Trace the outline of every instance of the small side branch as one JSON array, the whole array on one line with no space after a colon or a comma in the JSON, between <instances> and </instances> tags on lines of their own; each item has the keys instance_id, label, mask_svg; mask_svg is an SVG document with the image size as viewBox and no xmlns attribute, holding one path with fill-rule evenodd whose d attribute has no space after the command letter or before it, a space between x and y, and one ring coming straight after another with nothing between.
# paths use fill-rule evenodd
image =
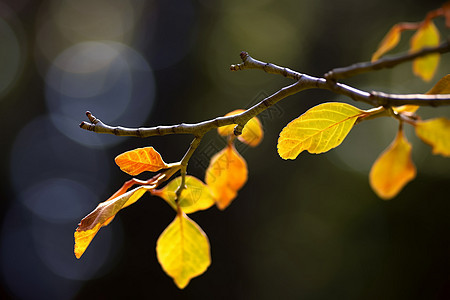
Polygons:
<instances>
[{"instance_id":1,"label":"small side branch","mask_svg":"<svg viewBox=\"0 0 450 300\"><path fill-rule=\"evenodd\" d=\"M339 79L347 78L367 72L389 68L395 67L400 64L429 54L438 53L442 54L450 51L450 41L448 40L435 47L425 48L417 52L404 54L380 59L373 62L367 62L357 63L346 67L338 68L333 69L325 74L324 78L335 81Z\"/></svg>"},{"instance_id":2,"label":"small side branch","mask_svg":"<svg viewBox=\"0 0 450 300\"><path fill-rule=\"evenodd\" d=\"M193 154L200 144L203 138L203 134L202 136L196 136L192 142L191 143L189 148L182 159L180 163L181 182L179 187L177 188L176 192L177 202L180 197L183 190L184 189L186 188L185 184L186 180L187 168L188 163Z\"/></svg>"},{"instance_id":3,"label":"small side branch","mask_svg":"<svg viewBox=\"0 0 450 300\"><path fill-rule=\"evenodd\" d=\"M261 69L268 73L274 74L278 74L291 79L298 80L301 78L302 74L285 67L281 67L271 63L266 63L252 58L247 52L243 51L239 54L243 62L239 64L229 66L231 71L236 71L248 69Z\"/></svg>"}]
</instances>

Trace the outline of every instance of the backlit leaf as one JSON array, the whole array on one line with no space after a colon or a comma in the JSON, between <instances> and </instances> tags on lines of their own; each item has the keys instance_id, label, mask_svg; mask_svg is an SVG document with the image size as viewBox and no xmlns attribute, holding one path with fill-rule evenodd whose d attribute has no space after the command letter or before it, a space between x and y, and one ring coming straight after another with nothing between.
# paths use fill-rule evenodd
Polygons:
<instances>
[{"instance_id":1,"label":"backlit leaf","mask_svg":"<svg viewBox=\"0 0 450 300\"><path fill-rule=\"evenodd\" d=\"M426 94L450 94L450 74L448 74L442 78L437 82L433 88L429 90Z\"/></svg>"},{"instance_id":2,"label":"backlit leaf","mask_svg":"<svg viewBox=\"0 0 450 300\"><path fill-rule=\"evenodd\" d=\"M375 53L372 56L371 62L372 61L373 62L377 60L386 53L395 47L399 43L401 34L401 25L397 24L390 29L390 30L383 39Z\"/></svg>"},{"instance_id":3,"label":"backlit leaf","mask_svg":"<svg viewBox=\"0 0 450 300\"><path fill-rule=\"evenodd\" d=\"M416 133L418 137L431 146L433 154L440 154L449 158L450 154L450 120L443 118L437 118L424 121L420 121L416 123L415 128Z\"/></svg>"},{"instance_id":4,"label":"backlit leaf","mask_svg":"<svg viewBox=\"0 0 450 300\"><path fill-rule=\"evenodd\" d=\"M227 147L213 156L210 162L208 169L206 170L205 181L211 192L218 208L224 210L237 195L238 190L246 183L248 174L246 161L242 157L236 150L233 145L228 145Z\"/></svg>"},{"instance_id":5,"label":"backlit leaf","mask_svg":"<svg viewBox=\"0 0 450 300\"><path fill-rule=\"evenodd\" d=\"M241 135L238 136L238 140L251 146L256 146L260 143L262 139L264 134L261 123L256 116L248 121L243 130ZM232 124L218 128L218 133L223 136L233 135L236 124ZM236 115L245 111L241 109L239 109L226 114L225 116Z\"/></svg>"},{"instance_id":6,"label":"backlit leaf","mask_svg":"<svg viewBox=\"0 0 450 300\"><path fill-rule=\"evenodd\" d=\"M99 204L94 211L81 220L74 234L75 242L74 253L77 258L81 257L100 228L107 225L111 222L118 211L136 202L145 192L154 186L140 186L128 192Z\"/></svg>"},{"instance_id":7,"label":"backlit leaf","mask_svg":"<svg viewBox=\"0 0 450 300\"><path fill-rule=\"evenodd\" d=\"M199 210L204 210L209 208L215 203L210 191L208 187L200 180L192 176L187 175L185 179L185 189L182 190L180 198L178 202L184 213L188 214L195 212ZM165 200L176 210L178 209L175 202L176 196L176 192L181 183L181 177L177 177L169 183L161 190L152 192L152 194L159 196Z\"/></svg>"},{"instance_id":8,"label":"backlit leaf","mask_svg":"<svg viewBox=\"0 0 450 300\"><path fill-rule=\"evenodd\" d=\"M304 114L290 122L282 131L278 140L278 153L284 159L295 159L304 149L311 153L322 153L339 146L352 128L357 118L363 115L364 111L345 103L325 103L316 106L308 110Z\"/></svg>"},{"instance_id":9,"label":"backlit leaf","mask_svg":"<svg viewBox=\"0 0 450 300\"><path fill-rule=\"evenodd\" d=\"M404 112L410 113L414 113L418 110L419 106L415 105L401 105L403 106L393 107L393 110L397 112L398 113L406 113Z\"/></svg>"},{"instance_id":10,"label":"backlit leaf","mask_svg":"<svg viewBox=\"0 0 450 300\"><path fill-rule=\"evenodd\" d=\"M416 32L411 39L411 43L410 52L415 52L419 51L424 48L438 46L440 38L438 30L432 21L428 21L423 24ZM414 74L420 77L425 81L428 81L432 79L437 69L439 62L440 58L440 54L436 53L437 54L430 54L423 57L416 58L413 62L413 70Z\"/></svg>"},{"instance_id":11,"label":"backlit leaf","mask_svg":"<svg viewBox=\"0 0 450 300\"><path fill-rule=\"evenodd\" d=\"M145 171L155 172L161 169L167 168L168 166L163 160L160 154L152 147L147 147L143 148L139 148L125 152L117 156L115 159L116 164L120 167L121 170L131 175L137 175Z\"/></svg>"},{"instance_id":12,"label":"backlit leaf","mask_svg":"<svg viewBox=\"0 0 450 300\"><path fill-rule=\"evenodd\" d=\"M174 281L178 288L182 289L186 287L191 279L204 273L209 266L211 262L209 241L206 235L198 225L183 213L179 213L174 220L164 231L158 239L156 249L158 260L163 269Z\"/></svg>"},{"instance_id":13,"label":"backlit leaf","mask_svg":"<svg viewBox=\"0 0 450 300\"><path fill-rule=\"evenodd\" d=\"M373 165L370 172L369 177L371 187L380 198L387 200L395 197L408 182L415 178L416 174L416 169L412 161L411 156L412 147L405 137L402 130L399 131L396 137L389 147L379 156Z\"/></svg>"},{"instance_id":14,"label":"backlit leaf","mask_svg":"<svg viewBox=\"0 0 450 300\"><path fill-rule=\"evenodd\" d=\"M427 92L424 94L450 94L450 73L442 78L437 82L435 86ZM399 113L403 113L406 112L411 113L415 113L419 107L420 106L414 105L404 105L397 107L393 107L394 110Z\"/></svg>"}]
</instances>

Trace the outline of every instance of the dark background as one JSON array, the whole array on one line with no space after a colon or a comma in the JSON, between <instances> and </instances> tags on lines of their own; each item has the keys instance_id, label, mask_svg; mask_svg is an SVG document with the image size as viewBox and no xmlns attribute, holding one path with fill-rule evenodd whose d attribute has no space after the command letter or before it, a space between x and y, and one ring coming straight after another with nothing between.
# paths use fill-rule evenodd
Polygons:
<instances>
[{"instance_id":1,"label":"dark background","mask_svg":"<svg viewBox=\"0 0 450 300\"><path fill-rule=\"evenodd\" d=\"M212 264L204 275L193 279L185 290L179 291L157 262L155 250L156 239L176 215L162 199L147 196L119 213L114 222L101 230L80 261L73 254L73 233L79 221L130 178L114 164L114 156L136 147L153 145L169 163L179 160L187 149L191 136L168 136L143 139L96 135L78 128L88 109L108 124L134 127L196 122L216 117L238 108L246 108L291 82L260 71L230 72L229 65L240 62L239 53L244 49L256 58L276 63L318 77L330 69L368 60L383 36L393 24L402 21L420 21L428 11L441 5L442 1L277 1L265 0L243 1L140 1L136 0L58 1L0 1L0 80L1 164L0 299L112 299L116 298L257 299L450 299L449 204L450 160L434 155L407 127L407 136L413 145L413 158L418 170L417 178L390 202L381 200L369 189L368 174L372 163L394 138L397 125L394 120L380 119L359 124L340 147L319 156L302 153L296 161L284 161L276 154L276 141L279 133L286 124L312 106L325 101L346 101L362 108L367 106L324 91L306 91L286 99L260 116L266 136L258 148L238 147L249 166L249 180L230 207L223 212L214 208L190 215L207 233L211 244ZM448 72L449 58L444 56L437 74L431 83L425 83L412 75L410 62L396 68L363 75L344 81L361 89L401 93L423 93ZM215 133L209 133L192 159L187 172L202 179L210 157L224 146L224 141ZM450 115L449 109L421 109L422 116ZM407 50L410 33L405 33L399 50ZM440 18L436 23L445 37L449 35Z\"/></svg>"}]
</instances>

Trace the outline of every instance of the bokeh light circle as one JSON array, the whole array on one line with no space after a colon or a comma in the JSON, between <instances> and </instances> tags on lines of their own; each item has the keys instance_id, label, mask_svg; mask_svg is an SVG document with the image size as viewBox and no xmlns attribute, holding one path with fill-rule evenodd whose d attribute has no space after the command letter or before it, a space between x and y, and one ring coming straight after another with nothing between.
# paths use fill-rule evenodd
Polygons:
<instances>
[{"instance_id":1,"label":"bokeh light circle","mask_svg":"<svg viewBox=\"0 0 450 300\"><path fill-rule=\"evenodd\" d=\"M80 182L74 180L61 177L55 178L49 178L38 182L25 189L19 194L19 198L23 204L35 214L41 218L55 223L76 222L78 218L94 207L100 201L95 192Z\"/></svg>"},{"instance_id":2,"label":"bokeh light circle","mask_svg":"<svg viewBox=\"0 0 450 300\"><path fill-rule=\"evenodd\" d=\"M35 119L26 124L19 133L16 138L11 149L10 160L10 179L16 192L19 193L32 186L47 179L59 178L71 179L83 183L91 190L95 189L96 193L100 193L106 188L109 178L110 163L105 152L98 149L90 149L82 146L68 138L57 130L48 116L42 116Z\"/></svg>"},{"instance_id":3,"label":"bokeh light circle","mask_svg":"<svg viewBox=\"0 0 450 300\"><path fill-rule=\"evenodd\" d=\"M125 139L112 136L92 134L79 129L78 124L85 118L84 114L87 110L91 111L107 123L131 126L142 126L150 113L154 102L155 86L152 70L145 59L135 50L123 44L109 41L96 42L92 41L76 44L62 52L53 62L46 75L46 96L47 106L54 124L59 130L70 138L86 146L110 146L124 141Z\"/></svg>"}]
</instances>

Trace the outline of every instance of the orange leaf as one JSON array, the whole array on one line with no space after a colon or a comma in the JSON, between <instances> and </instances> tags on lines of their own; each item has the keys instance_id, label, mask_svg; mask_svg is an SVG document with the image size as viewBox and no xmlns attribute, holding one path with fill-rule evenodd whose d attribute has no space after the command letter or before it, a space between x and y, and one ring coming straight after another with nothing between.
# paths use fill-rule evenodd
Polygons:
<instances>
[{"instance_id":1,"label":"orange leaf","mask_svg":"<svg viewBox=\"0 0 450 300\"><path fill-rule=\"evenodd\" d=\"M372 56L371 62L372 61L373 62L377 60L386 53L395 47L399 42L402 29L402 26L399 24L395 24L389 31L383 39L375 53Z\"/></svg>"},{"instance_id":2,"label":"orange leaf","mask_svg":"<svg viewBox=\"0 0 450 300\"><path fill-rule=\"evenodd\" d=\"M411 39L411 43L410 52L416 52L422 50L423 48L430 47L438 46L440 38L439 31L431 20L427 22L424 22L422 26L416 32ZM430 81L434 75L437 69L440 60L440 56L437 52L436 54L430 54L423 57L416 58L413 62L413 70L414 74L420 77L425 81Z\"/></svg>"},{"instance_id":3,"label":"orange leaf","mask_svg":"<svg viewBox=\"0 0 450 300\"><path fill-rule=\"evenodd\" d=\"M443 118L437 118L433 119L424 121L420 121L415 124L415 129L417 136L432 147L433 154L440 154L449 158L450 154L450 120Z\"/></svg>"},{"instance_id":4,"label":"orange leaf","mask_svg":"<svg viewBox=\"0 0 450 300\"><path fill-rule=\"evenodd\" d=\"M433 88L429 90L426 94L450 94L450 74L447 74L447 75L440 79Z\"/></svg>"},{"instance_id":5,"label":"orange leaf","mask_svg":"<svg viewBox=\"0 0 450 300\"><path fill-rule=\"evenodd\" d=\"M128 192L99 204L94 211L81 220L74 234L75 242L74 253L77 258L81 257L100 228L109 224L113 219L119 210L134 203L148 190L154 188L153 186L140 186Z\"/></svg>"},{"instance_id":6,"label":"orange leaf","mask_svg":"<svg viewBox=\"0 0 450 300\"><path fill-rule=\"evenodd\" d=\"M243 130L241 135L238 136L238 140L249 145L253 147L258 145L262 139L264 134L261 123L256 116L248 121ZM224 126L218 128L218 133L223 136L229 136L234 134L234 127L237 125L235 124ZM238 114L244 112L242 109L238 109L227 114L224 116L229 116Z\"/></svg>"},{"instance_id":7,"label":"orange leaf","mask_svg":"<svg viewBox=\"0 0 450 300\"><path fill-rule=\"evenodd\" d=\"M416 169L411 159L411 145L404 136L403 131L399 130L398 134L392 143L376 160L371 169L369 177L371 187L380 198L387 200L396 196L404 186L416 176Z\"/></svg>"},{"instance_id":8,"label":"orange leaf","mask_svg":"<svg viewBox=\"0 0 450 300\"><path fill-rule=\"evenodd\" d=\"M206 176L205 181L208 186L209 187L218 208L222 210L226 208L237 195L237 191L244 185L247 180L248 171L246 162L236 150L233 145L230 145L212 157L210 164L206 172Z\"/></svg>"},{"instance_id":9,"label":"orange leaf","mask_svg":"<svg viewBox=\"0 0 450 300\"><path fill-rule=\"evenodd\" d=\"M115 159L116 164L120 167L121 170L131 175L137 175L145 171L155 172L161 169L167 168L168 166L163 160L160 154L152 147L147 147L143 148L139 148L125 152L117 156Z\"/></svg>"},{"instance_id":10,"label":"orange leaf","mask_svg":"<svg viewBox=\"0 0 450 300\"><path fill-rule=\"evenodd\" d=\"M445 20L445 24L447 28L450 28L450 1L446 2L442 7L442 8L444 11Z\"/></svg>"}]
</instances>

